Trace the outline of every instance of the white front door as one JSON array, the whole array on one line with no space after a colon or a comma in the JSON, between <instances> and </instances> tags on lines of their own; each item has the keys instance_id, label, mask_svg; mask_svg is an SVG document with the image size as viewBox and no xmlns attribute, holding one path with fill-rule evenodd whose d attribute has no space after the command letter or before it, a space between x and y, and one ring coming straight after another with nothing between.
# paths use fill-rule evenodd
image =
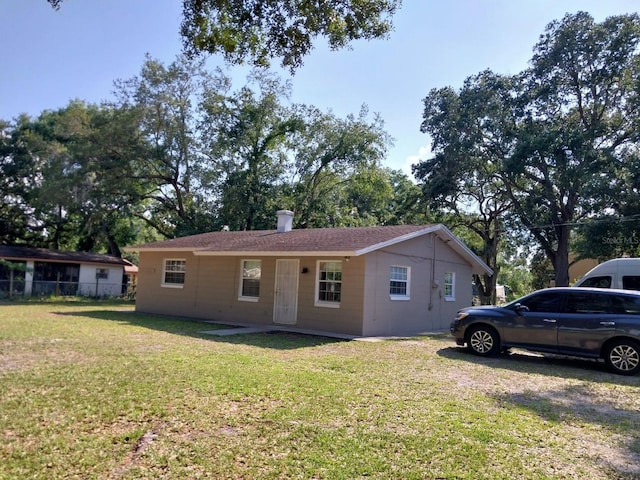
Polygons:
<instances>
[{"instance_id":1,"label":"white front door","mask_svg":"<svg viewBox=\"0 0 640 480\"><path fill-rule=\"evenodd\" d=\"M295 259L277 259L276 264L275 293L274 304L274 323L290 325L295 325L297 321L298 276L299 268L299 260Z\"/></svg>"}]
</instances>

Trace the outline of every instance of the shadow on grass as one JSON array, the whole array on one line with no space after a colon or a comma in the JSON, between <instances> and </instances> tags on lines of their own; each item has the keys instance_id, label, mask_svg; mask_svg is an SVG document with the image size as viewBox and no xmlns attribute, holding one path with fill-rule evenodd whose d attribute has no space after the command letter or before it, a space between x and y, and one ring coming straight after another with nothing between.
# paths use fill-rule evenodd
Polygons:
<instances>
[{"instance_id":1,"label":"shadow on grass","mask_svg":"<svg viewBox=\"0 0 640 480\"><path fill-rule=\"evenodd\" d=\"M579 380L630 385L638 385L638 377L628 377L614 374L609 371L605 363L601 360L589 359L559 355L533 352L517 349L491 357L482 357L473 354L463 347L449 347L438 350L438 355L448 358L460 360L493 368L564 378L571 378Z\"/></svg>"},{"instance_id":2,"label":"shadow on grass","mask_svg":"<svg viewBox=\"0 0 640 480\"><path fill-rule=\"evenodd\" d=\"M115 322L177 335L209 340L213 342L235 344L242 344L273 349L284 350L313 347L333 343L344 342L344 339L333 338L322 336L277 330L255 333L242 333L243 327L184 317L177 317L140 313L130 310L123 311L113 310L94 310L92 311L70 311L51 312L57 315L76 317L85 317L100 320ZM219 336L202 333L206 331L229 328L238 329L240 333L231 335Z\"/></svg>"},{"instance_id":3,"label":"shadow on grass","mask_svg":"<svg viewBox=\"0 0 640 480\"><path fill-rule=\"evenodd\" d=\"M612 472L611 478L640 478L640 433L637 428L638 411L620 399L615 398L616 391L610 388L612 396L596 396L588 382L540 391L510 392L497 392L490 395L501 405L511 405L525 409L550 422L566 422L576 428L575 435L582 436L582 425L597 425L598 432L604 430L608 437L607 441L600 443L591 438L585 444L591 456L599 458L599 462Z\"/></svg>"},{"instance_id":4,"label":"shadow on grass","mask_svg":"<svg viewBox=\"0 0 640 480\"><path fill-rule=\"evenodd\" d=\"M493 357L479 357L461 347L449 347L438 350L437 354L443 357L485 366L491 368L581 381L577 383L564 383L557 387L537 389L535 382L512 391L496 391L487 395L503 405L510 405L528 410L540 417L552 422L568 422L573 425L590 424L605 428L613 437L605 444L592 446L593 454L601 458L606 467L613 472L611 478L640 478L640 431L637 427L638 411L627 399L633 392L619 390L619 386L640 386L640 378L617 375L609 372L602 361L556 355L535 353L514 349L510 352ZM606 393L597 394L601 389L595 390L593 384L601 385Z\"/></svg>"}]
</instances>

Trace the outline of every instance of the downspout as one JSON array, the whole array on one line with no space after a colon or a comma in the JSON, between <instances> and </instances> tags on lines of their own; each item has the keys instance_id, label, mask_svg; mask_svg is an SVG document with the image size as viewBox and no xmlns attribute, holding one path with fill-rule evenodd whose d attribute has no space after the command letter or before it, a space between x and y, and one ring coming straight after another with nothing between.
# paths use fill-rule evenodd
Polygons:
<instances>
[{"instance_id":1,"label":"downspout","mask_svg":"<svg viewBox=\"0 0 640 480\"><path fill-rule=\"evenodd\" d=\"M433 246L432 251L431 278L431 282L429 288L429 302L428 309L430 312L433 308L433 295L435 280L436 253L436 244L437 236L432 232L432 242Z\"/></svg>"}]
</instances>

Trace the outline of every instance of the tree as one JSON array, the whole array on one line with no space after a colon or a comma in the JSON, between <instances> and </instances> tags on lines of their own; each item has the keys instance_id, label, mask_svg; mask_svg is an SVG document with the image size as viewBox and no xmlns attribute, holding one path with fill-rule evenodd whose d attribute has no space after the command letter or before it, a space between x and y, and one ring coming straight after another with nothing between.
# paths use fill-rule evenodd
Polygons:
<instances>
[{"instance_id":1,"label":"tree","mask_svg":"<svg viewBox=\"0 0 640 480\"><path fill-rule=\"evenodd\" d=\"M273 212L279 208L279 188L289 160L288 138L304 126L302 121L293 110L285 105L290 89L288 84L283 84L277 76L263 72L254 72L245 86L235 93L229 93L229 87L210 92L203 102L203 117L199 127L206 138L206 150L210 160L205 170L206 183L210 186L215 186L214 195L218 204L218 221L234 230L270 229L273 222Z\"/></svg>"},{"instance_id":2,"label":"tree","mask_svg":"<svg viewBox=\"0 0 640 480\"><path fill-rule=\"evenodd\" d=\"M32 191L37 178L34 160L29 151L29 133L26 126L29 122L28 117L22 116L13 124L0 120L0 244L14 244L27 241L32 236L33 218L33 210L30 204L32 196Z\"/></svg>"},{"instance_id":3,"label":"tree","mask_svg":"<svg viewBox=\"0 0 640 480\"><path fill-rule=\"evenodd\" d=\"M509 97L512 87L509 78L499 76L487 71L476 76L468 78L459 94L450 88L433 89L425 99L421 131L431 135L434 157L420 162L413 167L414 176L421 181L424 195L434 208L441 209L449 218L448 224L453 228L461 227L472 232L479 242L472 238L470 243L476 245L475 251L493 271L493 275L476 276L475 281L483 304L496 302L496 283L500 268L499 262L500 244L504 242L505 217L511 211L512 203L500 174L503 158L508 155L512 139L510 132L512 121L509 105L504 100Z\"/></svg>"},{"instance_id":4,"label":"tree","mask_svg":"<svg viewBox=\"0 0 640 480\"><path fill-rule=\"evenodd\" d=\"M577 227L575 238L572 244L572 249L578 259L583 258L595 258L603 261L608 259L626 256L635 257L640 256L640 197L640 160L636 146L636 152L632 150L621 168L616 168L610 178L611 186L609 190L602 191L602 203L609 206L600 213Z\"/></svg>"},{"instance_id":5,"label":"tree","mask_svg":"<svg viewBox=\"0 0 640 480\"><path fill-rule=\"evenodd\" d=\"M21 241L53 248L89 251L104 251L120 257L120 247L133 240L129 219L133 208L139 201L140 187L131 170L129 137L136 134L130 124L126 124L119 112L105 106L88 105L79 101L72 101L67 107L54 111L46 111L34 120L24 117L12 134L23 150L23 155L14 157L28 159L33 172L22 181L29 184L29 204L31 220L28 232L22 233Z\"/></svg>"},{"instance_id":6,"label":"tree","mask_svg":"<svg viewBox=\"0 0 640 480\"><path fill-rule=\"evenodd\" d=\"M615 183L615 171L627 170L627 163L635 160L628 154L639 139L639 87L636 81L640 76L640 56L638 52L640 36L640 18L636 15L623 15L609 18L597 25L588 13L580 12L551 23L535 48L531 68L524 73L521 100L524 107L520 121L517 144L511 156L505 161L503 178L518 217L541 246L554 268L556 286L568 285L569 248L572 226L610 207L604 200Z\"/></svg>"},{"instance_id":7,"label":"tree","mask_svg":"<svg viewBox=\"0 0 640 480\"><path fill-rule=\"evenodd\" d=\"M294 70L302 65L303 58L312 50L315 37L324 36L333 50L345 47L351 40L385 38L392 28L390 19L400 5L400 0L305 0L252 1L246 0L183 0L183 20L181 31L186 52L222 53L228 62L238 64L248 60L256 66L268 66L271 59L280 58L282 66Z\"/></svg>"},{"instance_id":8,"label":"tree","mask_svg":"<svg viewBox=\"0 0 640 480\"><path fill-rule=\"evenodd\" d=\"M622 211L622 205L636 205L637 166L640 117L639 98L640 57L637 52L640 38L640 22L637 15L626 15L609 18L597 25L588 14L581 12L550 24L534 50L531 68L516 76L502 77L486 72L467 80L459 95L451 89L433 90L425 102L425 121L422 128L433 137L435 157L417 167L418 174L425 182L425 193L453 211L466 204L478 213L486 199L499 199L497 211L508 205L514 226L527 230L553 266L556 286L568 285L569 248L575 225L608 212ZM623 186L633 186L631 195L611 195Z\"/></svg>"},{"instance_id":9,"label":"tree","mask_svg":"<svg viewBox=\"0 0 640 480\"><path fill-rule=\"evenodd\" d=\"M213 85L211 76L205 71L202 60L193 61L181 56L167 66L147 56L139 77L116 81L117 109L127 113L135 123L134 131L140 133L136 145L140 150L135 162L133 175L144 183L147 187L144 197L147 202L145 211L138 213L141 218L165 237L199 233L211 229L213 213L203 191L199 176L199 170L206 159L201 152L202 139L198 124L201 113L200 104Z\"/></svg>"},{"instance_id":10,"label":"tree","mask_svg":"<svg viewBox=\"0 0 640 480\"><path fill-rule=\"evenodd\" d=\"M341 120L331 113L324 113L313 107L299 106L300 116L304 118L305 128L297 132L294 138L293 200L297 227L310 227L345 226L354 221L356 214L362 222L364 216L375 213L370 210L380 208L381 204L374 200L374 194L384 192L372 192L363 180L367 178L380 187L379 167L391 139L384 130L382 120L376 115L372 122L368 118L368 110L363 106L358 116L350 115ZM365 199L372 202L365 206Z\"/></svg>"},{"instance_id":11,"label":"tree","mask_svg":"<svg viewBox=\"0 0 640 480\"><path fill-rule=\"evenodd\" d=\"M183 0L183 18L181 29L185 51L193 55L200 52L221 53L229 63L238 64L248 61L256 66L267 66L272 59L280 59L283 66L293 71L302 65L303 59L313 48L313 44L318 36L326 38L330 47L335 50L347 46L352 40L386 38L392 28L391 18L400 6L402 0L189 0ZM46 0L56 9L60 7L63 0Z\"/></svg>"}]
</instances>

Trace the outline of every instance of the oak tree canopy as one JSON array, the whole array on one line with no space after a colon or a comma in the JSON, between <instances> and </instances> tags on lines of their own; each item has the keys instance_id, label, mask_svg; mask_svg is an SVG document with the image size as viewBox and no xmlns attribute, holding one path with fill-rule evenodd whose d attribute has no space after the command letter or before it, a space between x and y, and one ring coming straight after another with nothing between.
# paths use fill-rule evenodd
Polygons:
<instances>
[{"instance_id":1,"label":"oak tree canopy","mask_svg":"<svg viewBox=\"0 0 640 480\"><path fill-rule=\"evenodd\" d=\"M235 64L249 63L255 66L267 66L275 59L279 59L282 66L293 72L303 64L304 57L310 53L319 37L324 37L332 50L347 47L352 40L386 38L392 29L391 19L401 4L400 0L183 0L183 16L181 31L185 53L192 56L202 53L221 54L228 63ZM56 9L60 8L64 0L46 0Z\"/></svg>"}]
</instances>

